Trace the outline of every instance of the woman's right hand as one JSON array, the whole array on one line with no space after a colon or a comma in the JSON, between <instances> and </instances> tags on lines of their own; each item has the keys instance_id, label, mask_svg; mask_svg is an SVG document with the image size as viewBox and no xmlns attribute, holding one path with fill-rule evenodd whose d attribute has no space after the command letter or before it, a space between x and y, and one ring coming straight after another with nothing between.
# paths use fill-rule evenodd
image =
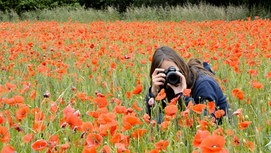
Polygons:
<instances>
[{"instance_id":1,"label":"woman's right hand","mask_svg":"<svg viewBox=\"0 0 271 153\"><path fill-rule=\"evenodd\" d=\"M157 68L156 68L153 73L152 76L152 81L151 94L155 96L157 95L157 93L160 89L160 87L164 85L166 81L166 74L162 73L156 74L159 72L163 72L164 70L165 69Z\"/></svg>"}]
</instances>

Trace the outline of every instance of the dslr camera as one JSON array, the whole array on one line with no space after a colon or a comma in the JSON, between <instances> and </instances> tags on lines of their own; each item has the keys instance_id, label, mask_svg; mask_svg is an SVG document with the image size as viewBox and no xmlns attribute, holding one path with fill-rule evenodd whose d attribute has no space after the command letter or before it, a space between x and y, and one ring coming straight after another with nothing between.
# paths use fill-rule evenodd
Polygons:
<instances>
[{"instance_id":1,"label":"dslr camera","mask_svg":"<svg viewBox=\"0 0 271 153\"><path fill-rule=\"evenodd\" d=\"M169 68L163 71L158 72L157 74L162 73L166 74L166 83L170 83L171 85L175 85L179 83L180 83L180 76L175 72L177 71L175 67L174 66L170 66ZM179 69L178 71L180 72Z\"/></svg>"}]
</instances>

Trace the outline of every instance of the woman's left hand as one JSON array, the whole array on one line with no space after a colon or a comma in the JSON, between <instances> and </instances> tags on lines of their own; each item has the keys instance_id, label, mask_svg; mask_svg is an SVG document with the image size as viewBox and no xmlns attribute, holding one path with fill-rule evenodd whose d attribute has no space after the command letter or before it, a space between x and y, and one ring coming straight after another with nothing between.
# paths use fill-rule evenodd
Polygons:
<instances>
[{"instance_id":1,"label":"woman's left hand","mask_svg":"<svg viewBox=\"0 0 271 153\"><path fill-rule=\"evenodd\" d=\"M184 89L187 89L186 79L185 78L180 72L176 71L176 72L180 77L180 83L175 85L174 85L167 83L167 85L171 87L174 91L175 95L179 93L183 92Z\"/></svg>"}]
</instances>

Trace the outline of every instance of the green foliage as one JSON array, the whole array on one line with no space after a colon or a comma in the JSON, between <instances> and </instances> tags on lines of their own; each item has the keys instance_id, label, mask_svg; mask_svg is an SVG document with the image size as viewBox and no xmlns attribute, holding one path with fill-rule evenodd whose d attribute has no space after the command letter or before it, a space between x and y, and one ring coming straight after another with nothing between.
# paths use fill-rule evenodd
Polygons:
<instances>
[{"instance_id":1,"label":"green foliage","mask_svg":"<svg viewBox=\"0 0 271 153\"><path fill-rule=\"evenodd\" d=\"M18 14L21 15L22 12L29 11L39 9L50 9L62 6L65 6L70 8L74 8L78 6L79 6L78 0L4 0L0 1L0 10L4 12L10 12L11 8L12 9Z\"/></svg>"}]
</instances>

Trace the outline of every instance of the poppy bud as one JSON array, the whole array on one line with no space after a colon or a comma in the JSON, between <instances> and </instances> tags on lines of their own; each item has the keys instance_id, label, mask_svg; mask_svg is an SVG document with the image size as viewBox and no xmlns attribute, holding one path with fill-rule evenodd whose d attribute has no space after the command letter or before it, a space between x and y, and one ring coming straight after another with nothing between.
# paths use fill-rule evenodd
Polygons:
<instances>
[{"instance_id":1,"label":"poppy bud","mask_svg":"<svg viewBox=\"0 0 271 153\"><path fill-rule=\"evenodd\" d=\"M73 130L72 134L75 134L77 132L78 128L76 125Z\"/></svg>"},{"instance_id":2,"label":"poppy bud","mask_svg":"<svg viewBox=\"0 0 271 153\"><path fill-rule=\"evenodd\" d=\"M125 111L128 113L132 113L133 111L133 109L131 108L129 108Z\"/></svg>"},{"instance_id":3,"label":"poppy bud","mask_svg":"<svg viewBox=\"0 0 271 153\"><path fill-rule=\"evenodd\" d=\"M154 99L152 98L150 98L148 102L149 106L155 105L154 104Z\"/></svg>"},{"instance_id":4,"label":"poppy bud","mask_svg":"<svg viewBox=\"0 0 271 153\"><path fill-rule=\"evenodd\" d=\"M80 115L80 111L78 109L74 114L79 117Z\"/></svg>"},{"instance_id":5,"label":"poppy bud","mask_svg":"<svg viewBox=\"0 0 271 153\"><path fill-rule=\"evenodd\" d=\"M49 98L50 97L50 93L46 93L43 95L45 98Z\"/></svg>"},{"instance_id":6,"label":"poppy bud","mask_svg":"<svg viewBox=\"0 0 271 153\"><path fill-rule=\"evenodd\" d=\"M87 132L83 132L80 137L80 138L84 138L84 137L86 133Z\"/></svg>"},{"instance_id":7,"label":"poppy bud","mask_svg":"<svg viewBox=\"0 0 271 153\"><path fill-rule=\"evenodd\" d=\"M67 125L67 123L65 121L61 126L61 128L65 128Z\"/></svg>"},{"instance_id":8,"label":"poppy bud","mask_svg":"<svg viewBox=\"0 0 271 153\"><path fill-rule=\"evenodd\" d=\"M76 87L72 87L72 91L75 91L76 89Z\"/></svg>"}]
</instances>

